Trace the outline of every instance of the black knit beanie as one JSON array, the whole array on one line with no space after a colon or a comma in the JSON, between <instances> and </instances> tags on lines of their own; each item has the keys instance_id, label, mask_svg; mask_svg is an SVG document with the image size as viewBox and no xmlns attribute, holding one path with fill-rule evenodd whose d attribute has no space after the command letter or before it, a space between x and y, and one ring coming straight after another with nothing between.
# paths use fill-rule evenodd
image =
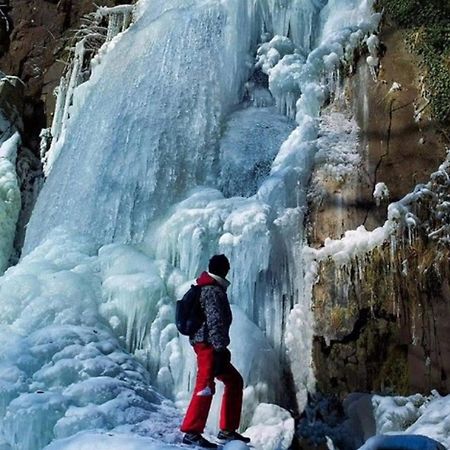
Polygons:
<instances>
[{"instance_id":1,"label":"black knit beanie","mask_svg":"<svg viewBox=\"0 0 450 450\"><path fill-rule=\"evenodd\" d=\"M210 259L208 268L209 272L216 275L222 277L220 278L225 278L230 268L230 264L228 259L225 255L221 254L219 255L215 255Z\"/></svg>"}]
</instances>

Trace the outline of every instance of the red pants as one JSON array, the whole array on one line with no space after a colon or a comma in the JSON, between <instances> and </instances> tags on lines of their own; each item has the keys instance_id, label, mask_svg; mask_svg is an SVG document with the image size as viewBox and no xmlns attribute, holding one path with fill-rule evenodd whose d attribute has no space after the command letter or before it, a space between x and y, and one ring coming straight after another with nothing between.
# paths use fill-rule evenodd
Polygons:
<instances>
[{"instance_id":1,"label":"red pants","mask_svg":"<svg viewBox=\"0 0 450 450\"><path fill-rule=\"evenodd\" d=\"M214 371L214 352L212 346L204 343L199 343L194 345L194 350L197 355L197 360L198 368L195 389L185 417L181 427L181 431L187 433L203 433L207 420L213 396L215 392ZM235 431L239 426L242 405L243 385L243 379L235 367L230 363L228 363L222 373L216 377L219 381L223 382L225 386L221 405L220 422L220 430Z\"/></svg>"}]
</instances>

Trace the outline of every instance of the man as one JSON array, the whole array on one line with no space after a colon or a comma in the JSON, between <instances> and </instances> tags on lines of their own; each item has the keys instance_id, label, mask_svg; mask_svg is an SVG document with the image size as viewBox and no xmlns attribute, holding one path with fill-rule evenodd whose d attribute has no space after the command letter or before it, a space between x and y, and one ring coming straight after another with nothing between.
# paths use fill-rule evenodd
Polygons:
<instances>
[{"instance_id":1,"label":"man","mask_svg":"<svg viewBox=\"0 0 450 450\"><path fill-rule=\"evenodd\" d=\"M250 443L250 439L243 436L235 431L239 426L242 405L243 385L243 379L237 370L230 362L231 355L227 348L230 342L229 331L232 320L232 315L226 291L230 283L226 279L230 267L229 262L225 255L214 255L209 262L208 272L203 272L197 280L197 284L201 286L200 303L205 315L205 321L201 327L194 335L190 336L190 342L197 356L197 377L193 395L180 430L185 433L183 443L190 444L206 448L217 448L216 444L210 442L202 436L206 423L215 389L215 378L224 383L225 387L221 407L219 440L223 442L238 440Z\"/></svg>"}]
</instances>

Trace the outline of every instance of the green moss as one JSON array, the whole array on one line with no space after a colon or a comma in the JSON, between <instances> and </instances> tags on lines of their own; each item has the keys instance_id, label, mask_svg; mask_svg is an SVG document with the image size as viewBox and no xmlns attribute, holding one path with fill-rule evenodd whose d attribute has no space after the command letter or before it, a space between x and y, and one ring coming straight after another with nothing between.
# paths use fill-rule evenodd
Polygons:
<instances>
[{"instance_id":1,"label":"green moss","mask_svg":"<svg viewBox=\"0 0 450 450\"><path fill-rule=\"evenodd\" d=\"M390 350L386 359L382 365L377 379L375 385L379 388L381 392L388 394L403 395L408 395L410 392L409 373L406 349L400 347L395 347Z\"/></svg>"},{"instance_id":2,"label":"green moss","mask_svg":"<svg viewBox=\"0 0 450 450\"><path fill-rule=\"evenodd\" d=\"M445 123L450 123L450 2L439 0L379 0L378 8L385 11L388 16L397 26L407 29L407 41L412 51L421 57L422 67L425 73L424 81L429 94L433 116L439 121Z\"/></svg>"}]
</instances>

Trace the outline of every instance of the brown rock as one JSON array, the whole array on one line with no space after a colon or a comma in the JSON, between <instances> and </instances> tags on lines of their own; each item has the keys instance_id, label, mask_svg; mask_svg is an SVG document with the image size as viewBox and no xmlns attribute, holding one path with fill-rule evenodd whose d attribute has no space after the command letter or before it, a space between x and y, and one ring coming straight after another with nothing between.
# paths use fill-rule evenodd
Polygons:
<instances>
[{"instance_id":1,"label":"brown rock","mask_svg":"<svg viewBox=\"0 0 450 450\"><path fill-rule=\"evenodd\" d=\"M20 77L25 83L26 106L25 113L25 143L37 153L39 142L38 136L41 129L49 125L54 108L53 90L57 85L63 70L63 64L57 61L63 54L67 39L71 35L71 30L79 26L81 17L95 9L94 2L90 0L14 0L11 4L8 12L12 29L7 43L2 37L0 26L0 70L7 74ZM121 0L104 0L95 2L98 5L112 6L130 2ZM6 51L2 52L1 44Z\"/></svg>"},{"instance_id":2,"label":"brown rock","mask_svg":"<svg viewBox=\"0 0 450 450\"><path fill-rule=\"evenodd\" d=\"M318 333L314 345L314 360L319 391L341 395L356 390L404 394L419 392L428 393L433 388L445 393L450 392L450 325L446 319L450 311L449 250L438 249L423 232L412 245L408 244L406 235L398 237L398 246L394 250L389 243L346 268L345 273L329 262L321 263L319 282L314 289L314 310ZM418 61L406 48L404 32L386 23L380 37L387 49L382 61L378 80L374 81L366 65L361 63L346 89L361 129L360 146L361 165L358 173L344 183L328 180L321 181L322 197L311 204L310 244L320 247L326 237L340 238L345 230L364 224L369 230L382 225L387 218L387 204L402 198L419 183L426 183L445 159L446 137L439 124L430 119L429 109L420 92L420 71ZM377 207L371 195L377 182L385 182L390 192L389 200ZM431 212L425 208L422 213L427 219Z\"/></svg>"}]
</instances>

